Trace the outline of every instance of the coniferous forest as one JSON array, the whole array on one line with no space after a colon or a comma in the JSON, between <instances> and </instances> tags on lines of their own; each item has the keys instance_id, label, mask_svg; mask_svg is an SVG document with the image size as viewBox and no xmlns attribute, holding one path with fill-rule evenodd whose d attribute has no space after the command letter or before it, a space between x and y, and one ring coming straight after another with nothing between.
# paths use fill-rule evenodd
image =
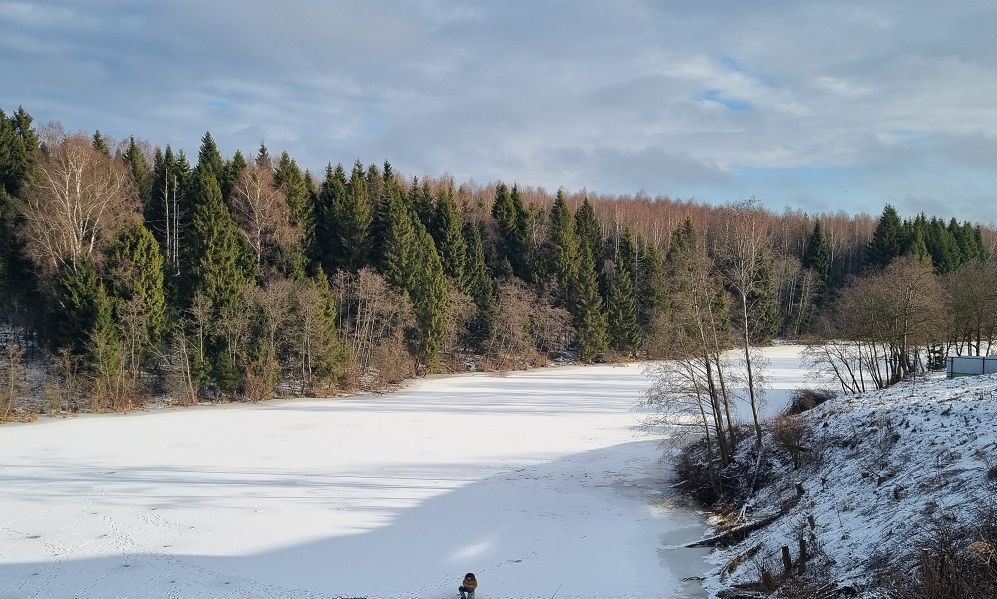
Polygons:
<instances>
[{"instance_id":1,"label":"coniferous forest","mask_svg":"<svg viewBox=\"0 0 997 599\"><path fill-rule=\"evenodd\" d=\"M182 404L207 399L261 400L278 395L330 394L342 389L375 388L427 373L529 367L553 360L599 361L670 357L694 350L678 341L696 336L687 329L708 313L716 350L769 343L776 337L854 338L873 333L858 319L871 290L914 279L934 327L923 339L933 361L948 353L987 353L997 331L997 274L991 261L997 234L981 225L922 214L905 220L888 204L879 216L768 211L752 199L717 205L642 195L616 196L539 189L505 181L486 185L395 172L390 163L330 163L322 173L305 171L288 152L259 148L224 156L210 133L205 133L196 156L131 137L116 142L99 133L67 133L55 124L39 126L23 108L0 115L0 308L4 389L0 419L14 415L20 396L40 398L34 409L49 411L120 410L160 397ZM901 378L919 367L904 358L885 378ZM883 292L886 305L899 295Z\"/></svg>"}]
</instances>

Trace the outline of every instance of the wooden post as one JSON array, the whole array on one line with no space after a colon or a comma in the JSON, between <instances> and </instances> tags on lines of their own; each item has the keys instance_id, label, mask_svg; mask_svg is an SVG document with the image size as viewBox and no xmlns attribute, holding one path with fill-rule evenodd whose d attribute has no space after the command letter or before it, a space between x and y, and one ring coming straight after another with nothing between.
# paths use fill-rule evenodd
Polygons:
<instances>
[{"instance_id":1,"label":"wooden post","mask_svg":"<svg viewBox=\"0 0 997 599\"><path fill-rule=\"evenodd\" d=\"M797 482L795 485L798 497L802 497L804 495L805 491L802 482Z\"/></svg>"},{"instance_id":2,"label":"wooden post","mask_svg":"<svg viewBox=\"0 0 997 599\"><path fill-rule=\"evenodd\" d=\"M784 573L789 574L792 568L792 563L789 546L782 546L782 558L784 569Z\"/></svg>"},{"instance_id":3,"label":"wooden post","mask_svg":"<svg viewBox=\"0 0 997 599\"><path fill-rule=\"evenodd\" d=\"M798 574L801 575L805 574L807 557L806 546L806 541L802 536L799 540L799 546L800 554L798 562Z\"/></svg>"},{"instance_id":4,"label":"wooden post","mask_svg":"<svg viewBox=\"0 0 997 599\"><path fill-rule=\"evenodd\" d=\"M807 519L811 530L815 530L816 526L815 521L815 519L813 515L808 515Z\"/></svg>"}]
</instances>

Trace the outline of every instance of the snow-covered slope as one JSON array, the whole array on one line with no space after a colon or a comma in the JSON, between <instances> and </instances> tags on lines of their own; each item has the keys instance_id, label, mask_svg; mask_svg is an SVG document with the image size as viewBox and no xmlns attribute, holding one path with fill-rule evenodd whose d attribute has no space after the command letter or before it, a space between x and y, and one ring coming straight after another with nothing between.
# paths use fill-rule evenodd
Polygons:
<instances>
[{"instance_id":1,"label":"snow-covered slope","mask_svg":"<svg viewBox=\"0 0 997 599\"><path fill-rule=\"evenodd\" d=\"M709 584L712 590L740 582L758 580L762 565L772 572L781 571L780 547L789 545L796 560L801 533L812 551L830 557L829 576L843 584L864 584L871 565L918 555L918 545L925 540L926 522L936 517L967 522L985 497L993 493L994 459L997 440L997 376L952 379L935 379L902 384L890 389L830 401L803 415L814 431L802 444L812 448L798 471L783 454L771 478L779 482L763 488L749 505L756 517L776 512L780 506L792 505L796 482L802 482L805 495L776 522L751 534L744 542L710 556L721 568L739 556L750 556L726 576L714 571ZM816 527L811 529L807 516L813 516Z\"/></svg>"}]
</instances>

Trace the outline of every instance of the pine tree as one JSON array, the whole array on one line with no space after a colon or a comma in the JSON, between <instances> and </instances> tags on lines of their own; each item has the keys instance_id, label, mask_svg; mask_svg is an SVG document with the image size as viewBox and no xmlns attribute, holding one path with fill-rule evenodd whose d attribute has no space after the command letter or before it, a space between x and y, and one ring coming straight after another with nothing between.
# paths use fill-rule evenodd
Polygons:
<instances>
[{"instance_id":1,"label":"pine tree","mask_svg":"<svg viewBox=\"0 0 997 599\"><path fill-rule=\"evenodd\" d=\"M551 258L553 263L552 268L557 281L558 289L558 299L561 306L568 307L573 305L572 291L578 276L579 258L579 240L575 228L575 220L568 208L563 191L559 189L550 213L550 236L552 247Z\"/></svg>"},{"instance_id":2,"label":"pine tree","mask_svg":"<svg viewBox=\"0 0 997 599\"><path fill-rule=\"evenodd\" d=\"M463 221L453 197L452 188L443 188L439 192L436 204L436 213L433 219L434 229L434 236L443 265L445 274L454 282L458 289L465 293L470 293L471 283L467 268L468 250L463 230Z\"/></svg>"},{"instance_id":3,"label":"pine tree","mask_svg":"<svg viewBox=\"0 0 997 599\"><path fill-rule=\"evenodd\" d=\"M606 328L606 317L603 311L596 270L590 247L586 244L582 248L580 254L579 271L574 294L575 300L573 313L579 359L585 362L591 362L601 356L607 347Z\"/></svg>"},{"instance_id":4,"label":"pine tree","mask_svg":"<svg viewBox=\"0 0 997 599\"><path fill-rule=\"evenodd\" d=\"M885 268L892 260L906 254L910 241L898 214L892 205L887 204L866 250L866 266L873 269Z\"/></svg>"},{"instance_id":5,"label":"pine tree","mask_svg":"<svg viewBox=\"0 0 997 599\"><path fill-rule=\"evenodd\" d=\"M640 331L638 327L638 313L634 287L629 269L619 265L614 271L610 286L607 315L609 337L613 348L630 356L634 356L641 341Z\"/></svg>"}]
</instances>

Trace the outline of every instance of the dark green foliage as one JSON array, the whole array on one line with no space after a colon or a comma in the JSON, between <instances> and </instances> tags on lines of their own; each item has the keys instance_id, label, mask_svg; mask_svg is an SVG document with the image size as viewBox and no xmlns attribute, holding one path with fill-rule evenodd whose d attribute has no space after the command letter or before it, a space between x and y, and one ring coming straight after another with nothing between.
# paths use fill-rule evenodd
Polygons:
<instances>
[{"instance_id":1,"label":"dark green foliage","mask_svg":"<svg viewBox=\"0 0 997 599\"><path fill-rule=\"evenodd\" d=\"M23 183L28 173L38 149L38 138L32 126L32 118L25 112L23 108L19 108L14 114L9 117L0 109L0 201L4 194L11 196L19 194Z\"/></svg>"},{"instance_id":2,"label":"dark green foliage","mask_svg":"<svg viewBox=\"0 0 997 599\"><path fill-rule=\"evenodd\" d=\"M315 252L316 232L314 205L307 182L303 173L286 151L281 154L274 172L274 183L286 196L290 212L290 223L301 233L301 247L305 256L314 256Z\"/></svg>"},{"instance_id":3,"label":"dark green foliage","mask_svg":"<svg viewBox=\"0 0 997 599\"><path fill-rule=\"evenodd\" d=\"M765 255L759 255L756 265L756 283L752 291L748 296L748 314L750 335L752 343L769 344L778 333L780 326L780 318L778 297L772 281L770 261ZM743 320L743 315L739 319L735 316L735 320Z\"/></svg>"},{"instance_id":4,"label":"dark green foliage","mask_svg":"<svg viewBox=\"0 0 997 599\"><path fill-rule=\"evenodd\" d=\"M408 192L408 204L414 215L414 218L424 226L428 230L434 232L434 224L435 208L430 187L427 182L419 183L418 179L414 178Z\"/></svg>"},{"instance_id":5,"label":"dark green foliage","mask_svg":"<svg viewBox=\"0 0 997 599\"><path fill-rule=\"evenodd\" d=\"M202 136L201 145L198 154L198 158L197 169L199 173L206 173L212 175L220 187L225 173L225 164L216 144L209 131Z\"/></svg>"},{"instance_id":6,"label":"dark green foliage","mask_svg":"<svg viewBox=\"0 0 997 599\"><path fill-rule=\"evenodd\" d=\"M343 167L340 163L334 169L330 163L326 169L325 177L317 197L316 211L317 251L323 268L328 272L334 272L342 261L339 252L339 245L338 241L339 227L336 221L336 206L343 201L346 194L347 184Z\"/></svg>"},{"instance_id":7,"label":"dark green foliage","mask_svg":"<svg viewBox=\"0 0 997 599\"><path fill-rule=\"evenodd\" d=\"M371 229L374 205L368 192L368 182L362 163L356 161L350 179L341 190L339 178L334 172L330 186L329 193L323 203L328 202L327 226L330 234L329 266L354 271L361 268L369 263L371 251Z\"/></svg>"},{"instance_id":8,"label":"dark green foliage","mask_svg":"<svg viewBox=\"0 0 997 599\"><path fill-rule=\"evenodd\" d=\"M421 250L418 246L417 230L411 213L406 206L401 191L395 183L391 181L385 193L383 224L383 241L380 247L379 263L382 272L389 283L403 290L411 290L418 274L417 269L417 260Z\"/></svg>"},{"instance_id":9,"label":"dark green foliage","mask_svg":"<svg viewBox=\"0 0 997 599\"><path fill-rule=\"evenodd\" d=\"M638 324L638 313L634 287L629 269L618 265L611 280L607 314L608 330L611 346L616 350L631 356L635 355L641 341L641 336Z\"/></svg>"},{"instance_id":10,"label":"dark green foliage","mask_svg":"<svg viewBox=\"0 0 997 599\"><path fill-rule=\"evenodd\" d=\"M88 351L91 332L98 326L98 320L110 317L101 311L110 312L110 306L105 289L95 268L88 262L80 262L76 269L64 269L56 281L54 292L55 306L55 346L69 348L75 355L85 355Z\"/></svg>"},{"instance_id":11,"label":"dark green foliage","mask_svg":"<svg viewBox=\"0 0 997 599\"><path fill-rule=\"evenodd\" d=\"M595 215L593 207L586 197L576 212L575 217L577 234L581 246L587 246L596 264L596 271L601 273L604 256L604 242L601 232L601 228Z\"/></svg>"},{"instance_id":12,"label":"dark green foliage","mask_svg":"<svg viewBox=\"0 0 997 599\"><path fill-rule=\"evenodd\" d=\"M578 274L580 253L579 240L575 228L575 220L569 211L563 191L559 190L551 210L549 222L549 237L550 235L552 269L557 282L557 296L559 304L563 307L570 307L573 303L573 293Z\"/></svg>"},{"instance_id":13,"label":"dark green foliage","mask_svg":"<svg viewBox=\"0 0 997 599\"><path fill-rule=\"evenodd\" d=\"M496 195L492 211L492 215L496 222L498 233L498 243L496 249L496 271L501 276L517 276L524 280L531 280L530 266L531 260L529 249L529 215L523 204L515 185L511 190L504 184L499 184L496 190Z\"/></svg>"},{"instance_id":14,"label":"dark green foliage","mask_svg":"<svg viewBox=\"0 0 997 599\"><path fill-rule=\"evenodd\" d=\"M149 230L143 226L136 226L123 234L110 249L107 268L111 295L114 301L117 320L128 326L143 326L145 339L150 346L159 343L166 329L167 319L164 280L164 261L157 242Z\"/></svg>"},{"instance_id":15,"label":"dark green foliage","mask_svg":"<svg viewBox=\"0 0 997 599\"><path fill-rule=\"evenodd\" d=\"M606 320L594 262L589 246L585 245L581 249L578 275L574 295L573 315L579 359L585 362L591 362L601 356L607 347Z\"/></svg>"},{"instance_id":16,"label":"dark green foliage","mask_svg":"<svg viewBox=\"0 0 997 599\"><path fill-rule=\"evenodd\" d=\"M93 148L105 155L105 156L110 157L111 153L109 146L105 137L97 130L94 134L91 141Z\"/></svg>"},{"instance_id":17,"label":"dark green foliage","mask_svg":"<svg viewBox=\"0 0 997 599\"><path fill-rule=\"evenodd\" d=\"M35 301L32 295L34 291L34 270L15 234L16 212L10 200L22 190L24 183L39 150L38 138L32 126L32 118L23 108L19 108L14 114L8 117L0 109L0 300L4 307L0 320L10 322L15 318L14 297L23 307L40 306L42 302ZM39 313L39 309L32 311Z\"/></svg>"},{"instance_id":18,"label":"dark green foliage","mask_svg":"<svg viewBox=\"0 0 997 599\"><path fill-rule=\"evenodd\" d=\"M409 292L412 301L416 319L417 329L416 339L418 355L428 371L433 372L439 365L439 351L445 334L447 305L449 300L449 294L441 260L431 236L421 224L416 225L415 253Z\"/></svg>"},{"instance_id":19,"label":"dark green foliage","mask_svg":"<svg viewBox=\"0 0 997 599\"><path fill-rule=\"evenodd\" d=\"M247 165L247 162L241 151L237 150L230 161L225 164L222 173L218 178L223 198L228 200L237 181L240 175Z\"/></svg>"},{"instance_id":20,"label":"dark green foliage","mask_svg":"<svg viewBox=\"0 0 997 599\"><path fill-rule=\"evenodd\" d=\"M911 240L908 233L897 212L892 205L887 204L866 250L866 268L879 269L886 267L893 259L907 254L910 246Z\"/></svg>"},{"instance_id":21,"label":"dark green foliage","mask_svg":"<svg viewBox=\"0 0 997 599\"><path fill-rule=\"evenodd\" d=\"M814 228L807 242L806 248L801 262L803 267L812 271L814 278L814 291L815 303L822 304L833 285L832 275L831 252L831 247L823 232L819 218L815 223Z\"/></svg>"},{"instance_id":22,"label":"dark green foliage","mask_svg":"<svg viewBox=\"0 0 997 599\"><path fill-rule=\"evenodd\" d=\"M468 249L463 230L463 221L453 196L453 190L445 187L438 192L435 215L433 219L433 233L445 273L462 292L470 294L472 285L467 266L468 256Z\"/></svg>"},{"instance_id":23,"label":"dark green foliage","mask_svg":"<svg viewBox=\"0 0 997 599\"><path fill-rule=\"evenodd\" d=\"M304 341L301 346L307 348L307 354L303 357L305 361L302 368L308 381L313 378L330 383L341 383L347 364L347 353L338 333L336 304L325 272L319 267L314 275L305 282L313 297L310 302L307 295L300 297L302 317L306 324L302 330Z\"/></svg>"},{"instance_id":24,"label":"dark green foliage","mask_svg":"<svg viewBox=\"0 0 997 599\"><path fill-rule=\"evenodd\" d=\"M221 192L213 176L207 170L198 173L194 188L195 210L193 224L194 233L192 244L193 291L202 296L216 308L227 306L240 296L243 289L250 279L245 268L244 252L236 224L221 197Z\"/></svg>"},{"instance_id":25,"label":"dark green foliage","mask_svg":"<svg viewBox=\"0 0 997 599\"><path fill-rule=\"evenodd\" d=\"M639 262L635 287L638 303L638 320L641 330L645 333L649 332L658 316L665 310L667 303L667 282L664 265L658 249L649 244L641 244L638 238Z\"/></svg>"},{"instance_id":26,"label":"dark green foliage","mask_svg":"<svg viewBox=\"0 0 997 599\"><path fill-rule=\"evenodd\" d=\"M476 226L470 223L465 226L464 232L467 246L467 276L469 288L468 293L474 301L477 312L475 319L472 325L472 334L478 343L479 349L483 349L487 342L494 337L496 325L496 302L494 281L488 270L480 229Z\"/></svg>"},{"instance_id":27,"label":"dark green foliage","mask_svg":"<svg viewBox=\"0 0 997 599\"><path fill-rule=\"evenodd\" d=\"M147 204L151 193L152 175L149 165L144 154L139 146L136 142L134 137L130 137L129 143L123 156L123 158L128 167L143 207Z\"/></svg>"}]
</instances>

